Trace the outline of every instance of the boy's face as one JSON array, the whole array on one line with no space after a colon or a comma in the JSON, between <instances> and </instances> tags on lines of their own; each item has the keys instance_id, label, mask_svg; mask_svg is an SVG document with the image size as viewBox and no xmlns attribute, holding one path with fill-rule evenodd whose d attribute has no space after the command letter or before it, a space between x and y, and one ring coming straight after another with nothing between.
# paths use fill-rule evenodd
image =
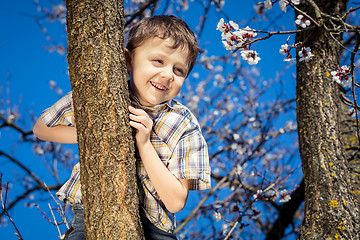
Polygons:
<instances>
[{"instance_id":1,"label":"boy's face","mask_svg":"<svg viewBox=\"0 0 360 240\"><path fill-rule=\"evenodd\" d=\"M174 98L179 92L184 82L185 77L187 76L188 66L187 62L188 52L182 48L172 49L172 40L170 39L150 38L135 49L133 54L130 54L127 50L127 67L129 72L132 72L132 79L130 79L130 87L132 92L139 100L142 105L147 106L154 106Z\"/></svg>"}]
</instances>

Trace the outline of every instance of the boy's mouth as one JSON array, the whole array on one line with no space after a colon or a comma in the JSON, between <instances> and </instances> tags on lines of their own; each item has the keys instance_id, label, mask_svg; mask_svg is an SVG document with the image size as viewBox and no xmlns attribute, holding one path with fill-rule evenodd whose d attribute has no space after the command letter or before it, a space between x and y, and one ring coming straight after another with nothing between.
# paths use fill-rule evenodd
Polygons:
<instances>
[{"instance_id":1,"label":"boy's mouth","mask_svg":"<svg viewBox=\"0 0 360 240\"><path fill-rule=\"evenodd\" d=\"M153 82L150 82L152 86L159 90L164 91L169 89L165 86L161 84Z\"/></svg>"}]
</instances>

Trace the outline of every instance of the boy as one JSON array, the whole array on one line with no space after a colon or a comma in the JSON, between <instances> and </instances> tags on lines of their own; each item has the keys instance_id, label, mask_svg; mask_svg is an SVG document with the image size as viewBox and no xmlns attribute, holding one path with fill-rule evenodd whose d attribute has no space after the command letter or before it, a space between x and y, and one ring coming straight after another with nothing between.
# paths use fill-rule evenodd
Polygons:
<instances>
[{"instance_id":1,"label":"boy","mask_svg":"<svg viewBox=\"0 0 360 240\"><path fill-rule=\"evenodd\" d=\"M195 62L199 49L193 33L183 21L174 16L155 16L150 18L146 18L137 23L129 32L127 48L125 49L127 68L130 75L129 86L132 103L129 109L130 124L135 130L135 138L137 150L137 173L139 181L140 213L146 239L177 239L173 233L175 226L174 213L180 211L185 206L189 190L202 190L210 187L210 171L207 147L196 119L188 109L173 99L179 92L185 79L189 74ZM69 93L51 107L44 111L34 126L34 133L39 139L64 143L76 143L76 132L71 105L71 93ZM83 231L83 222L79 176L79 165L76 164L70 178L57 194L62 201L72 204L75 215L73 223L73 230L70 234L68 239L85 239Z\"/></svg>"}]
</instances>

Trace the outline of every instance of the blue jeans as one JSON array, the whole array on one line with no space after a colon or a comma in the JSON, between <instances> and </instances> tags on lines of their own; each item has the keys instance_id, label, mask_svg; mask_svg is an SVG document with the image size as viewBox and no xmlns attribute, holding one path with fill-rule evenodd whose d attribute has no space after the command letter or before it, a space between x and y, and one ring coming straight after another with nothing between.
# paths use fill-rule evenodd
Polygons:
<instances>
[{"instance_id":1,"label":"blue jeans","mask_svg":"<svg viewBox=\"0 0 360 240\"><path fill-rule=\"evenodd\" d=\"M146 240L177 240L175 234L166 232L158 228L150 222L142 210L140 210L140 214L142 225L144 231L144 235ZM83 209L81 205L74 205L73 207L73 211L75 215L74 220L73 218L72 226L73 230L70 233L66 239L67 240L86 240L84 230L84 220Z\"/></svg>"},{"instance_id":2,"label":"blue jeans","mask_svg":"<svg viewBox=\"0 0 360 240\"><path fill-rule=\"evenodd\" d=\"M144 235L146 240L177 240L175 234L166 232L158 228L153 224L150 221L146 216L142 209L140 209L140 216L144 233Z\"/></svg>"},{"instance_id":3,"label":"blue jeans","mask_svg":"<svg viewBox=\"0 0 360 240\"><path fill-rule=\"evenodd\" d=\"M75 206L74 204L72 210L75 215L75 216L72 222L72 226L73 230L70 233L66 239L67 240L86 240L84 230L84 221L83 208L81 205L77 204Z\"/></svg>"}]
</instances>

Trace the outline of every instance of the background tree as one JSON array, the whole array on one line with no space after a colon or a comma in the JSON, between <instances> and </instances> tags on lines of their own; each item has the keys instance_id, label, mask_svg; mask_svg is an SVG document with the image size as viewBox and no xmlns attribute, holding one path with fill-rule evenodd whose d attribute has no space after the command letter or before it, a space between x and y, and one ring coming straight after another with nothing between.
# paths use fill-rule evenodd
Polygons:
<instances>
[{"instance_id":1,"label":"background tree","mask_svg":"<svg viewBox=\"0 0 360 240\"><path fill-rule=\"evenodd\" d=\"M315 29L297 34L297 41L303 42L312 49L313 56L311 60L302 62L298 59L297 70L297 111L299 146L305 180L305 216L299 239L317 239L321 238L342 239L359 239L359 206L353 193L350 170L346 155L345 147L341 141L341 128L340 113L341 115L340 86L329 79L329 75L334 65L339 66L341 52L342 32L338 33L337 29L347 29L340 17L346 16L347 1L316 1L318 2L307 1L299 6L301 10L308 13L318 25Z\"/></svg>"},{"instance_id":2,"label":"background tree","mask_svg":"<svg viewBox=\"0 0 360 240\"><path fill-rule=\"evenodd\" d=\"M309 67L322 47L320 43L310 45L311 39L301 39L301 36L311 36L310 32L318 28L323 29L307 4L312 1L302 1L300 6L297 1L256 1L212 0L204 1L196 0L192 1L128 0L125 3L125 33L137 19L154 14L174 14L185 19L196 33L200 42L200 46L204 51L199 58L192 74L186 81L180 97L182 102L191 108L199 120L208 143L212 170L212 188L209 192L191 193L187 208L177 215L178 225L177 231L179 238L198 239L222 239L226 238L245 239L295 239L299 234L303 216L305 186L300 166L300 159L297 138L295 84L296 80L294 58L299 52L298 61L305 56L302 47L311 47L310 62L299 62L297 66L304 64ZM25 116L19 117L17 109L8 105L4 97L3 126L18 134L32 146L38 157L44 159L53 178L47 180L48 187L55 190L69 176L59 170L72 166L76 159L70 149L60 145L44 142L36 142L24 122ZM18 169L24 169L24 174L17 178L24 186L15 185L9 192L9 199L16 203L10 206L10 213L18 213L22 202L35 202L41 206L41 197L49 196L38 191L44 187L41 180L37 182L39 171L29 167L23 159L5 149L4 161L17 163ZM340 86L342 99L348 99L347 103L350 107L343 105L342 114L337 110L338 119L333 119L342 134L343 142L349 142L345 146L349 153L354 180L359 172L356 167L357 138L356 133L356 98L357 90L355 84L353 92L348 86ZM321 90L331 92L333 101L341 94L336 94L334 80L343 83L349 81L340 81L336 74L340 72L340 66L354 64L353 73L349 79L358 77L357 56L345 49L356 49L356 35L353 31L343 34L340 63L333 60L333 64L326 69L324 81L333 88ZM55 38L46 20L63 22L64 5L59 2L49 8L42 5L37 5L40 12L36 19L42 30L50 41L49 50L63 53L66 49L65 45ZM234 20L243 32L249 48L230 53L222 49L220 32L215 30L220 18L224 18L224 23ZM355 27L360 18L357 14L358 4L349 2L347 18L341 21ZM51 88L59 92L59 85L51 82ZM35 200L23 200L34 192ZM340 33L350 27L346 25L346 29L339 27ZM294 34L298 34L297 41L294 41ZM339 202L337 206L339 210L343 203ZM332 30L333 25L324 24ZM334 31L330 31L331 35L337 36ZM299 15L306 16L299 21ZM57 170L57 163L63 166ZM294 23L294 12L295 19L299 25ZM330 19L337 17L331 14ZM312 97L306 100L315 101ZM327 193L319 192L320 196ZM320 139L322 145L325 139ZM331 54L339 53L334 50ZM300 72L306 74L305 69ZM257 62L257 65L248 65ZM303 43L298 42L299 37Z\"/></svg>"},{"instance_id":3,"label":"background tree","mask_svg":"<svg viewBox=\"0 0 360 240\"><path fill-rule=\"evenodd\" d=\"M126 67L124 53L124 39L123 28L124 24L123 1L119 0L99 1L78 1L66 0L67 16L68 50L69 73L72 87L79 148L81 189L84 208L85 231L86 239L142 239L142 233L139 215L138 191L136 177L136 168L134 154L134 143L128 117L129 98Z\"/></svg>"}]
</instances>

